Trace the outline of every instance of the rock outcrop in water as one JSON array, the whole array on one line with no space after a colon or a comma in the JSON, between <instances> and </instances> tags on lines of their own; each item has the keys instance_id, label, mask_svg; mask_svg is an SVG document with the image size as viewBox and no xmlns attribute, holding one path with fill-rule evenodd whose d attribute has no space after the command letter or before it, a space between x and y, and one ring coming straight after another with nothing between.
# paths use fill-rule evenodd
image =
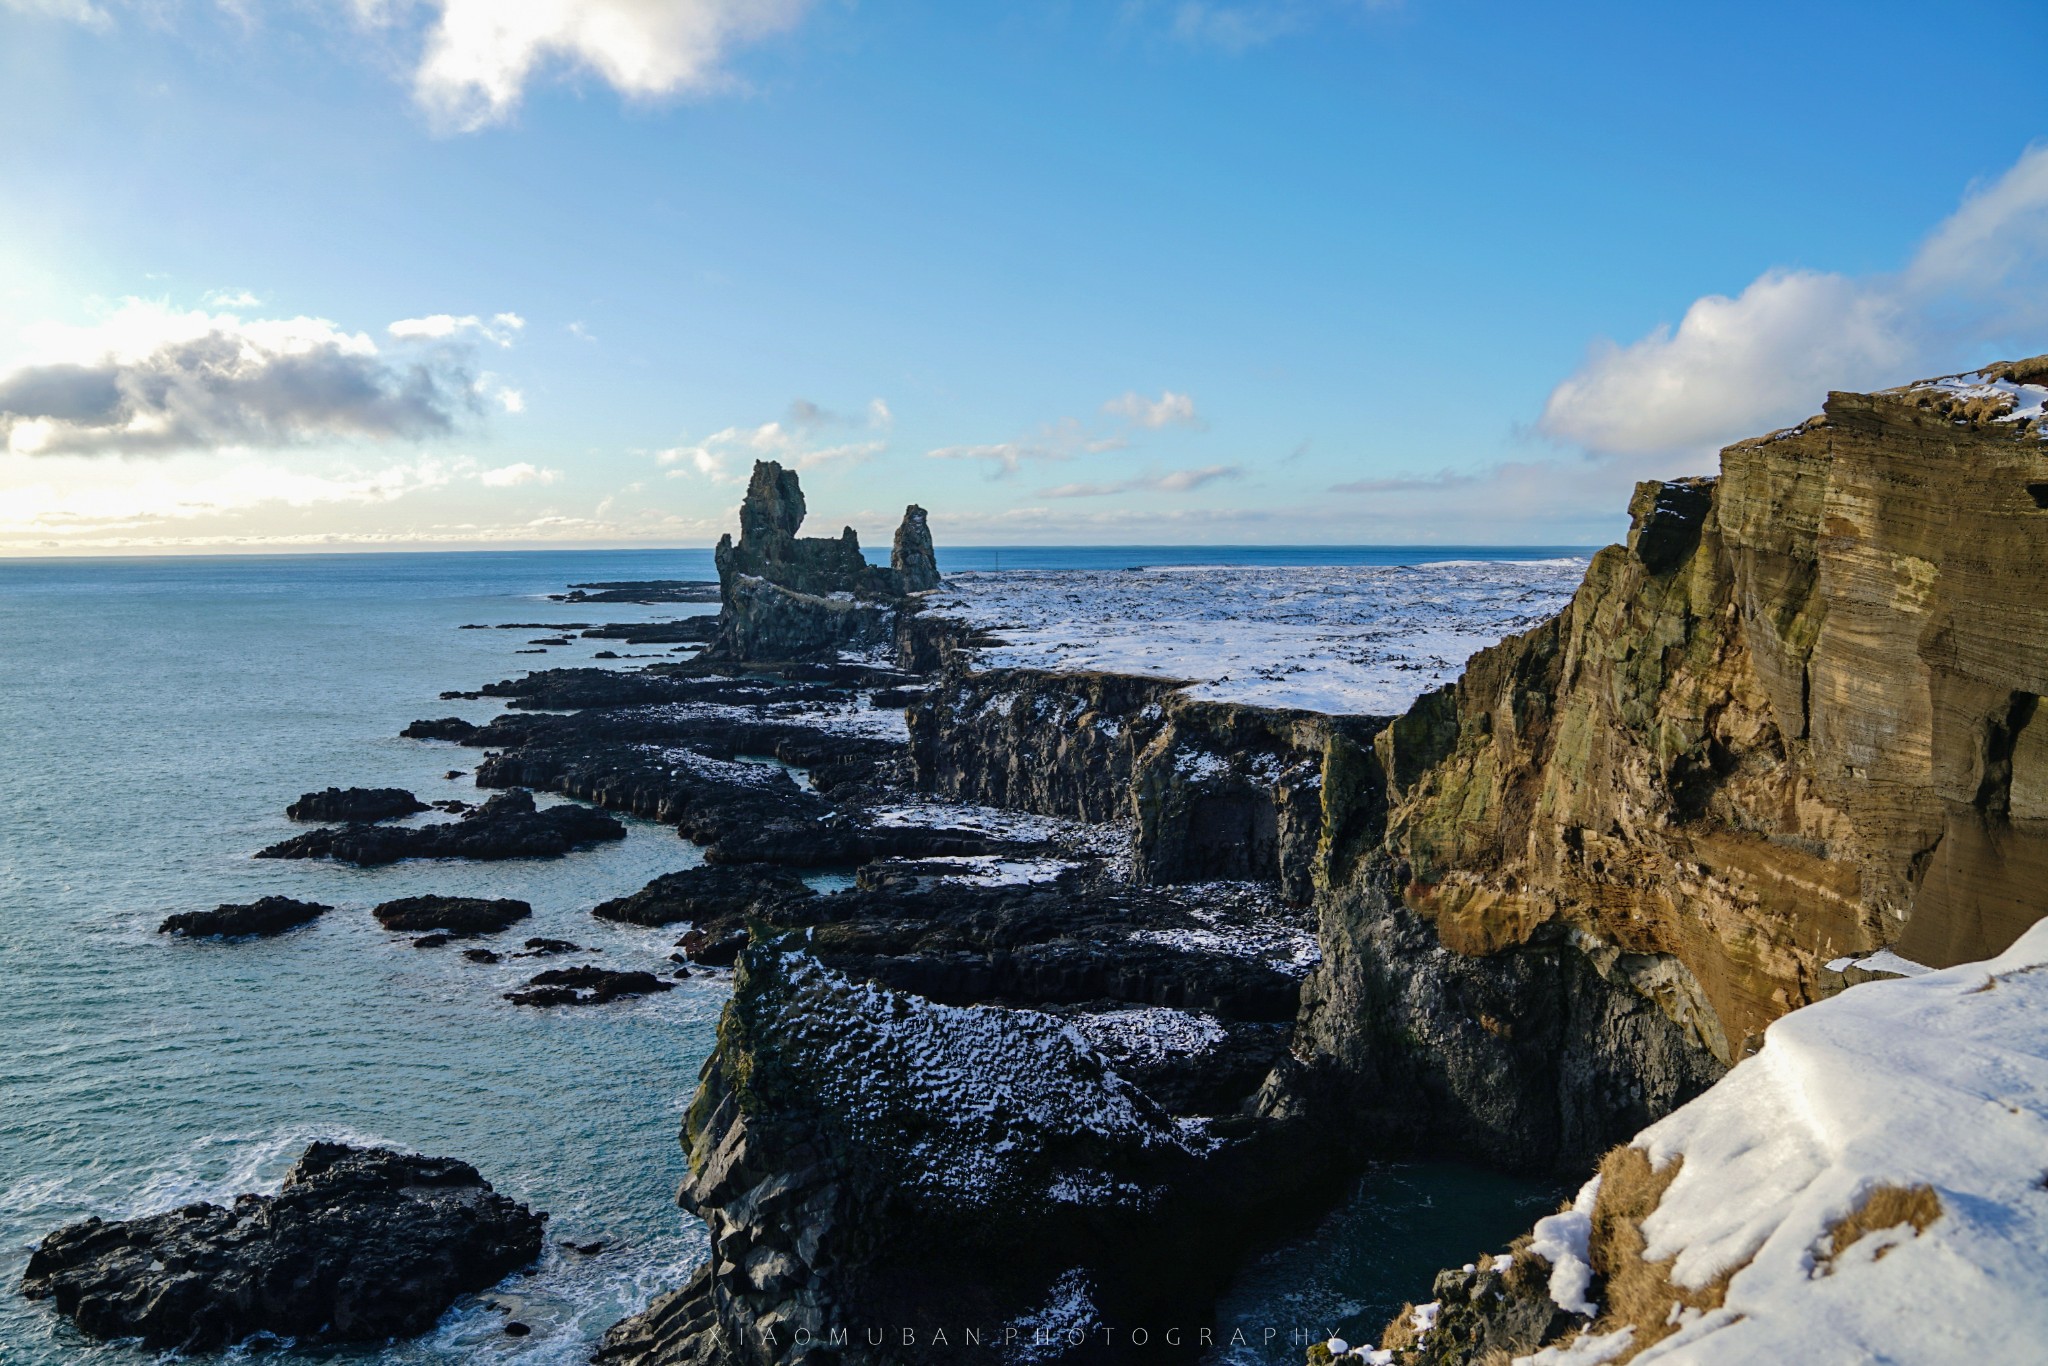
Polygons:
<instances>
[{"instance_id":1,"label":"rock outcrop in water","mask_svg":"<svg viewBox=\"0 0 2048 1366\"><path fill-rule=\"evenodd\" d=\"M371 823L429 810L429 806L403 788L347 788L329 787L323 791L306 793L287 807L286 814L289 819L316 822Z\"/></svg>"},{"instance_id":2,"label":"rock outcrop in water","mask_svg":"<svg viewBox=\"0 0 2048 1366\"><path fill-rule=\"evenodd\" d=\"M704 865L656 877L638 892L605 901L591 911L596 918L645 926L661 926L687 921L708 932L743 930L743 917L764 899L811 896L813 890L794 874L775 867Z\"/></svg>"},{"instance_id":3,"label":"rock outcrop in water","mask_svg":"<svg viewBox=\"0 0 2048 1366\"><path fill-rule=\"evenodd\" d=\"M377 905L372 914L385 929L405 933L444 932L454 937L466 937L499 932L532 915L531 905L523 900L504 898L482 898L428 894L398 899Z\"/></svg>"},{"instance_id":4,"label":"rock outcrop in water","mask_svg":"<svg viewBox=\"0 0 2048 1366\"><path fill-rule=\"evenodd\" d=\"M172 915L163 921L158 932L194 938L214 937L229 938L273 936L308 923L330 910L329 906L281 896L268 896L246 904L223 904L211 911L184 912Z\"/></svg>"},{"instance_id":5,"label":"rock outcrop in water","mask_svg":"<svg viewBox=\"0 0 2048 1366\"><path fill-rule=\"evenodd\" d=\"M87 1220L50 1234L31 1256L22 1283L27 1297L48 1300L87 1334L102 1339L139 1338L147 1348L211 1352L260 1332L312 1342L365 1342L426 1332L459 1295L487 1288L539 1255L546 1216L495 1192L472 1167L459 1161L319 1142L309 1145L275 1196L239 1195L231 1206L196 1204L163 1214L125 1221Z\"/></svg>"},{"instance_id":6,"label":"rock outcrop in water","mask_svg":"<svg viewBox=\"0 0 2048 1366\"><path fill-rule=\"evenodd\" d=\"M741 534L737 542L725 535L715 549L721 588L720 632L712 653L738 661L783 661L830 657L840 650L868 650L892 644L907 594L937 585L937 571L923 509L910 506L896 535L891 569L869 565L850 526L837 538L798 538L807 510L796 472L771 461L757 462L740 511Z\"/></svg>"},{"instance_id":7,"label":"rock outcrop in water","mask_svg":"<svg viewBox=\"0 0 2048 1366\"><path fill-rule=\"evenodd\" d=\"M538 810L530 792L517 789L497 794L456 820L421 826L348 825L314 830L260 850L256 857L283 859L328 858L361 866L376 866L408 858L449 858L491 860L530 857L558 857L573 850L625 837L625 826L606 814L571 802Z\"/></svg>"},{"instance_id":8,"label":"rock outcrop in water","mask_svg":"<svg viewBox=\"0 0 2048 1366\"><path fill-rule=\"evenodd\" d=\"M605 969L590 964L546 970L530 978L524 989L504 994L514 1004L533 1006L570 1006L603 1004L615 1000L665 992L673 989L671 983L663 981L646 971Z\"/></svg>"}]
</instances>

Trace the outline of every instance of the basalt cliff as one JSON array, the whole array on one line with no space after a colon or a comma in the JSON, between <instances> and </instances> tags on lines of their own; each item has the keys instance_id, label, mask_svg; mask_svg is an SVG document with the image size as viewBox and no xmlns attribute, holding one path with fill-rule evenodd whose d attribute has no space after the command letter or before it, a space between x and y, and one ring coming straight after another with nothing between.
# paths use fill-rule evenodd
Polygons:
<instances>
[{"instance_id":1,"label":"basalt cliff","mask_svg":"<svg viewBox=\"0 0 2048 1366\"><path fill-rule=\"evenodd\" d=\"M863 871L861 892L760 907L687 1133L686 1203L707 1220L713 1258L686 1284L613 1332L604 1359L654 1363L932 1360L961 1346L965 1321L991 1358L1097 1358L1196 1351L1133 1330L1196 1315L1264 1218L1313 1205L1340 1173L1375 1155L1430 1151L1537 1170L1587 1171L1611 1147L1693 1100L1760 1045L1768 1025L1882 970L1876 951L1937 965L1987 957L2008 947L2048 906L2048 357L1876 394L1831 394L1823 413L1725 451L1719 477L1637 488L1628 541L1595 556L1570 606L1551 621L1475 655L1456 685L1423 696L1405 715L1335 716L1198 700L1167 679L979 666L984 633L919 608L912 571L930 561L920 515L892 570L871 569L850 542L799 541L795 477L764 464L749 491L739 544L720 545L727 590L718 652L729 661L893 648L908 746L874 744L861 788L775 798L817 810L816 838L873 856L888 792L1030 812L1124 847L1031 889L935 892L948 878L928 861ZM1302 979L1230 943L1312 917L1320 959ZM612 785L516 749L493 763L520 782ZM1541 1282L1537 1270L1472 1271L1459 1294ZM1113 1054L1110 1022L1145 1016L1145 1047ZM1265 898L1256 914L1229 920L1227 896ZM1551 1332L1554 1314L1540 1302L1518 1332ZM671 768L661 805L689 804ZM953 1321L956 1341L934 1349L930 1328ZM1229 1085L1200 1084L1206 1068L1233 1067Z\"/></svg>"},{"instance_id":2,"label":"basalt cliff","mask_svg":"<svg viewBox=\"0 0 2048 1366\"><path fill-rule=\"evenodd\" d=\"M740 662L768 662L829 657L840 649L866 649L893 643L899 613L908 594L927 591L940 583L924 509L910 505L895 535L888 569L867 563L851 526L837 538L796 536L808 512L796 473L768 460L756 463L740 513L741 533L737 543L727 534L715 548L721 597L720 632L711 653Z\"/></svg>"}]
</instances>

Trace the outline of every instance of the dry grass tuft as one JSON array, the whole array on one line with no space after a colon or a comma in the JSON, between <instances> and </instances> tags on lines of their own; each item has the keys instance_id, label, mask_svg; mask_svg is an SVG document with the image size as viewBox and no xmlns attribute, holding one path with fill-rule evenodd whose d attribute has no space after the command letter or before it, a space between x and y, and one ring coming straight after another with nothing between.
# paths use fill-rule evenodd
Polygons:
<instances>
[{"instance_id":1,"label":"dry grass tuft","mask_svg":"<svg viewBox=\"0 0 2048 1366\"><path fill-rule=\"evenodd\" d=\"M1589 1251L1602 1313L1589 1332L1607 1334L1629 1325L1635 1328L1627 1353L1613 1360L1622 1364L1678 1330L1670 1320L1678 1307L1708 1312L1722 1307L1729 1280L1741 1267L1731 1268L1697 1291L1675 1284L1670 1277L1676 1257L1653 1263L1643 1257L1648 1242L1640 1226L1655 1209L1682 1167L1682 1156L1660 1170L1653 1169L1645 1152L1625 1145L1610 1152L1601 1163L1601 1184L1592 1217Z\"/></svg>"},{"instance_id":2,"label":"dry grass tuft","mask_svg":"<svg viewBox=\"0 0 2048 1366\"><path fill-rule=\"evenodd\" d=\"M1857 1241L1869 1234L1910 1224L1916 1237L1942 1215L1943 1208L1937 1194L1931 1186L1922 1183L1909 1186L1881 1185L1870 1190L1849 1216L1829 1226L1824 1237L1824 1247L1816 1258L1818 1268L1824 1275L1831 1271L1833 1261ZM1888 1246L1875 1254L1881 1259L1889 1250Z\"/></svg>"},{"instance_id":3,"label":"dry grass tuft","mask_svg":"<svg viewBox=\"0 0 2048 1366\"><path fill-rule=\"evenodd\" d=\"M1414 1310L1416 1306L1412 1303L1405 1303L1385 1329L1378 1344L1380 1350L1400 1351L1420 1345L1420 1336L1414 1326Z\"/></svg>"}]
</instances>

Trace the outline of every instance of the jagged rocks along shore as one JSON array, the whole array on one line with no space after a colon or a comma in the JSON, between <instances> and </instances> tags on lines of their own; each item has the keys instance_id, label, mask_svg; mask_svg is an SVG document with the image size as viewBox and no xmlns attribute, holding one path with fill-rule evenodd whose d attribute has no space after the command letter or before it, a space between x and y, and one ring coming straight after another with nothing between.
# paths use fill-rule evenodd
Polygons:
<instances>
[{"instance_id":1,"label":"jagged rocks along shore","mask_svg":"<svg viewBox=\"0 0 2048 1366\"><path fill-rule=\"evenodd\" d=\"M545 1216L496 1192L469 1164L318 1141L307 1147L275 1196L241 1195L228 1207L203 1203L128 1221L89 1219L49 1234L30 1257L21 1286L28 1298L49 1300L87 1335L103 1339L138 1338L146 1348L215 1351L260 1333L312 1343L366 1342L426 1332L459 1295L487 1288L540 1255Z\"/></svg>"},{"instance_id":2,"label":"jagged rocks along shore","mask_svg":"<svg viewBox=\"0 0 2048 1366\"><path fill-rule=\"evenodd\" d=\"M719 951L738 955L735 995L684 1137L693 1161L685 1198L715 1232L713 1261L609 1336L604 1359L627 1363L921 1360L935 1345L867 1344L874 1327L964 1322L946 1307L967 1294L981 1336L1057 1321L1114 1336L1178 1308L1195 1317L1255 1236L1367 1157L1423 1151L1536 1170L1578 1170L1715 1085L1780 1016L1882 971L1884 947L1927 961L1997 952L2042 912L2035 701L2047 679L2048 444L2041 439L2044 360L1875 395L1835 394L1816 420L1727 450L1721 476L1639 487L1628 544L1600 552L1562 613L1475 655L1461 679L1394 714L1334 714L1207 698L1167 677L985 665L1003 646L1000 623L947 611L849 557L850 541L797 541L802 499L793 474L760 466L720 570L732 587L711 658L603 678L568 670L501 685L515 710L447 738L489 750L479 781L537 786L672 823L716 864L865 864L857 891L813 897L741 894L716 914ZM1029 1191L1043 1208L978 1225L953 1264L933 1266L955 1138L993 1114L1019 1127L991 1157L991 1191ZM1063 1078L1088 1111L1140 1116L1082 1134L1007 1091L964 1116L962 1081L986 1070L989 1030L1004 1040L989 1085L1019 1071ZM1544 1257L1529 1248L1460 1282L1466 1306L1542 1278ZM806 613L741 581L832 604L815 632ZM742 758L761 754L810 770L808 787ZM878 1109L839 1094L872 1070ZM1555 1314L1537 1302L1518 1323L1549 1333ZM670 888L648 889L648 918L666 920Z\"/></svg>"}]
</instances>

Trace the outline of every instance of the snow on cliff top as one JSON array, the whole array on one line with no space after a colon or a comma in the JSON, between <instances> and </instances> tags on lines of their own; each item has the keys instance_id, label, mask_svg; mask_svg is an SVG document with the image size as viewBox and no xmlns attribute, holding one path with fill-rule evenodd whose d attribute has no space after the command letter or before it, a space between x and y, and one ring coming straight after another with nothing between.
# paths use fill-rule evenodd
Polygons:
<instances>
[{"instance_id":1,"label":"snow on cliff top","mask_svg":"<svg viewBox=\"0 0 2048 1366\"><path fill-rule=\"evenodd\" d=\"M2048 1050L2048 922L2042 922L1999 958L1903 979L1867 983L1772 1024L1764 1048L1703 1095L1646 1130L1634 1141L1659 1169L1682 1155L1685 1164L1644 1226L1648 1261L1676 1257L1673 1280L1694 1289L1735 1267L1722 1310L1688 1317L1677 1333L1636 1356L1637 1363L2021 1362L2048 1359ZM1931 1185L1942 1212L1917 1235L1911 1223L1869 1233L1825 1261L1829 1231L1877 1188Z\"/></svg>"},{"instance_id":2,"label":"snow on cliff top","mask_svg":"<svg viewBox=\"0 0 2048 1366\"><path fill-rule=\"evenodd\" d=\"M998 636L1005 643L977 652L982 666L1107 671L1188 679L1193 697L1333 713L1401 714L1419 695L1458 677L1471 653L1550 618L1568 602L1587 568L1581 557L1535 561L1461 561L1411 566L1287 567L1210 566L1113 571L1075 570L958 573L927 598L926 612L957 619Z\"/></svg>"}]
</instances>

